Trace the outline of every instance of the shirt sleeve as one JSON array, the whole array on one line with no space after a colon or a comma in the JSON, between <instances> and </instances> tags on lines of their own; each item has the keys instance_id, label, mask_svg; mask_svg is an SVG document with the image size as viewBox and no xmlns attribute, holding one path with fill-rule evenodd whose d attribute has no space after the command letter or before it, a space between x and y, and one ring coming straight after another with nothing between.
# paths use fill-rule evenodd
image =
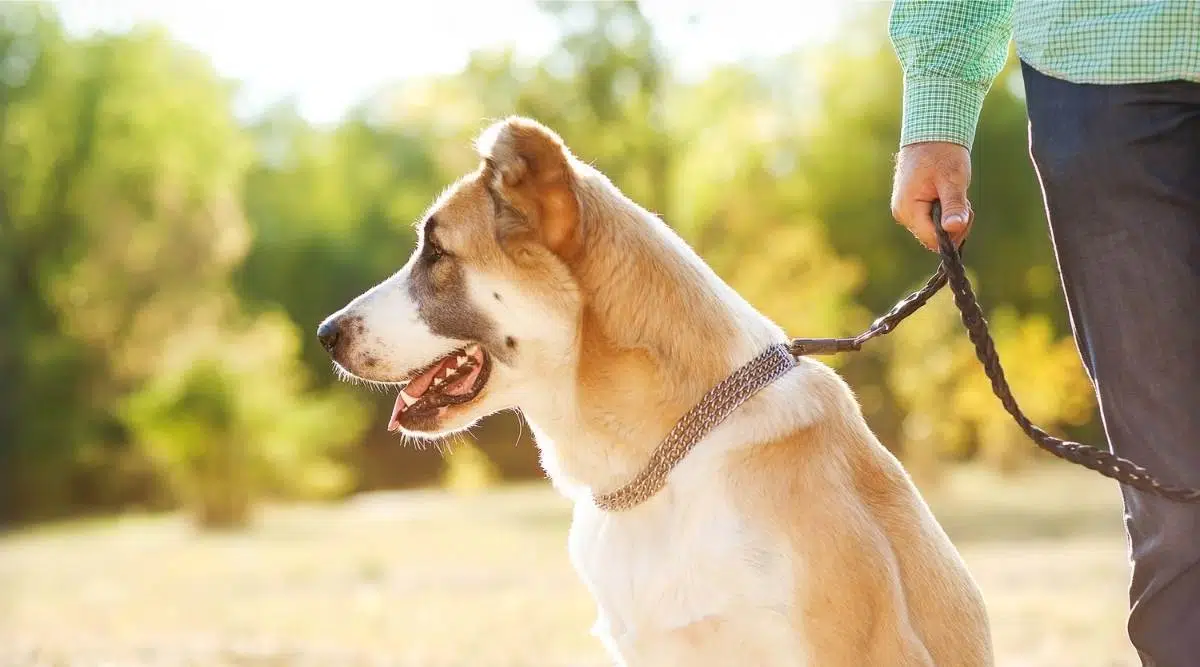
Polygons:
<instances>
[{"instance_id":1,"label":"shirt sleeve","mask_svg":"<svg viewBox=\"0 0 1200 667\"><path fill-rule=\"evenodd\" d=\"M940 141L952 142L971 148L984 99L993 82L1005 65L1012 32L1013 0L894 0L889 20L889 34L904 73L904 81L901 146L919 142Z\"/></svg>"}]
</instances>

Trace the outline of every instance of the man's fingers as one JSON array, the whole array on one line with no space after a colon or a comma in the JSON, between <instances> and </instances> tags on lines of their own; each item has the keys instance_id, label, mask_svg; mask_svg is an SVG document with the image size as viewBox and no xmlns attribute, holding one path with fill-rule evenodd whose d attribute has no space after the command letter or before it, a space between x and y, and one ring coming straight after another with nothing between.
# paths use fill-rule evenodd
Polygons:
<instances>
[{"instance_id":1,"label":"man's fingers","mask_svg":"<svg viewBox=\"0 0 1200 667\"><path fill-rule=\"evenodd\" d=\"M933 201L910 200L894 213L894 217L914 235L922 245L935 253L940 249L933 221ZM974 216L969 204L965 200L951 201L950 205L942 202L942 213L941 224L956 247L960 246L969 233Z\"/></svg>"},{"instance_id":2,"label":"man's fingers","mask_svg":"<svg viewBox=\"0 0 1200 667\"><path fill-rule=\"evenodd\" d=\"M936 251L938 247L937 238L932 223L932 217L933 201L911 200L902 205L896 216L897 220L913 234L923 246L931 250Z\"/></svg>"}]
</instances>

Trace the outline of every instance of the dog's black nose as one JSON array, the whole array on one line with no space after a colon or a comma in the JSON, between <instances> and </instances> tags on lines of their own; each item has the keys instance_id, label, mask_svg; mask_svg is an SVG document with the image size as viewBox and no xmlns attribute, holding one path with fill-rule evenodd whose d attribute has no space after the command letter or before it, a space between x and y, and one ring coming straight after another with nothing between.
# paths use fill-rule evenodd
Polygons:
<instances>
[{"instance_id":1,"label":"dog's black nose","mask_svg":"<svg viewBox=\"0 0 1200 667\"><path fill-rule=\"evenodd\" d=\"M336 316L327 319L319 325L317 332L317 336L324 349L331 354L334 352L340 335L340 324Z\"/></svg>"}]
</instances>

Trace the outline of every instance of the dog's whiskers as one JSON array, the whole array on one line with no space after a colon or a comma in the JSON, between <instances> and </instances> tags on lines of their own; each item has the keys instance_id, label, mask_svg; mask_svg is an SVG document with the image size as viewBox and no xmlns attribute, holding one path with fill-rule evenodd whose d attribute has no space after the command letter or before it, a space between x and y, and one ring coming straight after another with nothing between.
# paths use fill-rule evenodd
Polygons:
<instances>
[{"instance_id":1,"label":"dog's whiskers","mask_svg":"<svg viewBox=\"0 0 1200 667\"><path fill-rule=\"evenodd\" d=\"M357 376L351 373L339 364L334 361L333 366L334 372L338 379L356 386L361 386L380 393L388 393L402 387L404 383L398 382L387 382L371 380Z\"/></svg>"},{"instance_id":2,"label":"dog's whiskers","mask_svg":"<svg viewBox=\"0 0 1200 667\"><path fill-rule=\"evenodd\" d=\"M522 412L519 407L513 409L514 414L517 416L519 429L517 437L514 446L519 445L524 434L525 419Z\"/></svg>"}]
</instances>

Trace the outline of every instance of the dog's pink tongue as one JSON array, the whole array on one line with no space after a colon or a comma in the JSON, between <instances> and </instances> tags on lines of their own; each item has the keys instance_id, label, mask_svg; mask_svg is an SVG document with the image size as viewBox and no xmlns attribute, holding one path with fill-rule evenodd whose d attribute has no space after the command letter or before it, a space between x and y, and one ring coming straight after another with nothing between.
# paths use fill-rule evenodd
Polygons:
<instances>
[{"instance_id":1,"label":"dog's pink tongue","mask_svg":"<svg viewBox=\"0 0 1200 667\"><path fill-rule=\"evenodd\" d=\"M428 389L434 380L436 375L443 370L446 364L453 361L453 355L441 360L426 371L409 382L404 391L412 398L420 398Z\"/></svg>"},{"instance_id":2,"label":"dog's pink tongue","mask_svg":"<svg viewBox=\"0 0 1200 667\"><path fill-rule=\"evenodd\" d=\"M446 363L454 361L452 356L435 364L429 369L409 382L403 390L397 395L387 429L393 432L400 429L399 416L409 407L404 398L405 393L411 399L418 399L427 391L438 373L442 371Z\"/></svg>"}]
</instances>

